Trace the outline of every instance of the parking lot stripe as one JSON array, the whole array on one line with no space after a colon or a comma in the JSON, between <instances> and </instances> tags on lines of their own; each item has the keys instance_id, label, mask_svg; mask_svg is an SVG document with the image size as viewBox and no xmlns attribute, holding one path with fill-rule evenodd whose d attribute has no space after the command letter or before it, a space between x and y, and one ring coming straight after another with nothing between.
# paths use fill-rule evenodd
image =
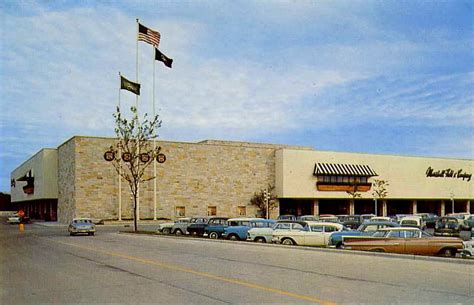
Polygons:
<instances>
[{"instance_id":1,"label":"parking lot stripe","mask_svg":"<svg viewBox=\"0 0 474 305\"><path fill-rule=\"evenodd\" d=\"M324 305L337 305L337 303L312 297L278 289L260 285L236 279L228 278L204 272L197 271L192 269L176 265L169 264L161 262L123 254L115 252L105 251L97 249L56 240L48 238L43 238L53 242L102 254L121 258L142 263L145 264L167 269L191 274L219 281L225 282L250 288L260 290L294 298L296 299L318 303Z\"/></svg>"}]
</instances>

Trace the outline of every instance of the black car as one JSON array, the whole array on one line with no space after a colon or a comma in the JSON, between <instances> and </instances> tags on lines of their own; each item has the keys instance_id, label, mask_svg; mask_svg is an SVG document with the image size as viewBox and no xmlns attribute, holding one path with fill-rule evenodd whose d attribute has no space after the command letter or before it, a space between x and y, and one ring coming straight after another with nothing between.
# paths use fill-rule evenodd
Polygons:
<instances>
[{"instance_id":1,"label":"black car","mask_svg":"<svg viewBox=\"0 0 474 305\"><path fill-rule=\"evenodd\" d=\"M209 222L214 223L214 222L223 220L225 221L229 218L227 217L223 217L214 216L210 217L203 217L195 218L191 219L191 223L190 224L187 228L188 233L192 235L203 236L205 231L205 230L209 224Z\"/></svg>"},{"instance_id":2,"label":"black car","mask_svg":"<svg viewBox=\"0 0 474 305\"><path fill-rule=\"evenodd\" d=\"M464 221L455 217L447 216L439 217L436 222L435 226L434 235L437 236L448 236L459 237L463 239L471 239L471 234L470 227L465 224Z\"/></svg>"},{"instance_id":3,"label":"black car","mask_svg":"<svg viewBox=\"0 0 474 305\"><path fill-rule=\"evenodd\" d=\"M345 216L342 220L342 223L343 225L352 229L358 229L361 224L362 223L360 215L347 215L349 216Z\"/></svg>"}]
</instances>

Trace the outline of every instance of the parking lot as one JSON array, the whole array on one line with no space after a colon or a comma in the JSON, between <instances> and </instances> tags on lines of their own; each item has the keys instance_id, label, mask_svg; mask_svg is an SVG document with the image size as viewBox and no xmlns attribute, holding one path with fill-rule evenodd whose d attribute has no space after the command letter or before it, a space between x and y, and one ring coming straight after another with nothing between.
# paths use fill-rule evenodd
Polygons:
<instances>
[{"instance_id":1,"label":"parking lot","mask_svg":"<svg viewBox=\"0 0 474 305\"><path fill-rule=\"evenodd\" d=\"M47 303L60 304L68 303L179 304L330 304L361 303L382 304L391 303L468 304L474 301L474 265L472 261L442 258L418 258L395 255L363 253L326 249L264 245L253 243L177 237L127 234L119 233L124 226L97 226L96 236L69 236L66 226L44 226L36 224L25 225L24 231L19 231L17 225L8 225L2 223L0 227L1 253L2 261L0 299L2 304Z\"/></svg>"}]
</instances>

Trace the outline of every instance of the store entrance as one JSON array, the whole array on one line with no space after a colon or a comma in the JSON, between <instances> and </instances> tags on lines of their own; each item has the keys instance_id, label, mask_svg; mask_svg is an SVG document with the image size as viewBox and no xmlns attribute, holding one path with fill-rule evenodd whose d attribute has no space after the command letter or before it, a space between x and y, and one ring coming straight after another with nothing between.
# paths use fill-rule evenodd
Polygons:
<instances>
[{"instance_id":1,"label":"store entrance","mask_svg":"<svg viewBox=\"0 0 474 305\"><path fill-rule=\"evenodd\" d=\"M280 202L280 215L288 215L288 214L296 216L309 215L313 215L314 208L313 205L313 200L303 199L293 199L283 198L279 200Z\"/></svg>"},{"instance_id":2,"label":"store entrance","mask_svg":"<svg viewBox=\"0 0 474 305\"><path fill-rule=\"evenodd\" d=\"M349 213L349 209L350 205L349 200L345 199L320 199L319 202L319 215L323 214L344 215L348 215Z\"/></svg>"},{"instance_id":3,"label":"store entrance","mask_svg":"<svg viewBox=\"0 0 474 305\"><path fill-rule=\"evenodd\" d=\"M387 201L387 216L391 216L399 214L411 214L413 211L413 205L412 201L406 200L391 200Z\"/></svg>"}]
</instances>

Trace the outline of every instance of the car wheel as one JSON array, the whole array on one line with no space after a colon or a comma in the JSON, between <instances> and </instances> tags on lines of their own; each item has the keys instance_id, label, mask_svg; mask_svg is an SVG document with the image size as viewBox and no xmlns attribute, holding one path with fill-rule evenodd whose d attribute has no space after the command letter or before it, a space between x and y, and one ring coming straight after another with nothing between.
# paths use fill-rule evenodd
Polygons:
<instances>
[{"instance_id":1,"label":"car wheel","mask_svg":"<svg viewBox=\"0 0 474 305\"><path fill-rule=\"evenodd\" d=\"M74 236L74 233L70 232L70 236Z\"/></svg>"},{"instance_id":2,"label":"car wheel","mask_svg":"<svg viewBox=\"0 0 474 305\"><path fill-rule=\"evenodd\" d=\"M292 239L288 238L284 239L283 239L281 243L284 245L295 245L295 243Z\"/></svg>"},{"instance_id":3,"label":"car wheel","mask_svg":"<svg viewBox=\"0 0 474 305\"><path fill-rule=\"evenodd\" d=\"M453 257L455 256L455 252L454 249L448 248L441 250L440 255L444 257Z\"/></svg>"},{"instance_id":4,"label":"car wheel","mask_svg":"<svg viewBox=\"0 0 474 305\"><path fill-rule=\"evenodd\" d=\"M228 239L234 241L239 240L239 238L236 234L232 234L228 236Z\"/></svg>"},{"instance_id":5,"label":"car wheel","mask_svg":"<svg viewBox=\"0 0 474 305\"><path fill-rule=\"evenodd\" d=\"M374 249L370 250L370 252L374 252L383 253L386 251L384 249L376 248L378 249Z\"/></svg>"},{"instance_id":6,"label":"car wheel","mask_svg":"<svg viewBox=\"0 0 474 305\"><path fill-rule=\"evenodd\" d=\"M183 235L183 232L179 229L178 228L175 232L176 235Z\"/></svg>"},{"instance_id":7,"label":"car wheel","mask_svg":"<svg viewBox=\"0 0 474 305\"><path fill-rule=\"evenodd\" d=\"M170 234L170 228L164 228L162 231L163 234Z\"/></svg>"},{"instance_id":8,"label":"car wheel","mask_svg":"<svg viewBox=\"0 0 474 305\"><path fill-rule=\"evenodd\" d=\"M94 236L95 234L95 232L91 232L90 235Z\"/></svg>"},{"instance_id":9,"label":"car wheel","mask_svg":"<svg viewBox=\"0 0 474 305\"><path fill-rule=\"evenodd\" d=\"M336 244L336 248L338 249L342 249L343 245L342 242L340 242Z\"/></svg>"},{"instance_id":10,"label":"car wheel","mask_svg":"<svg viewBox=\"0 0 474 305\"><path fill-rule=\"evenodd\" d=\"M209 234L209 238L212 239L217 239L219 238L219 234L216 232L210 232Z\"/></svg>"},{"instance_id":11,"label":"car wheel","mask_svg":"<svg viewBox=\"0 0 474 305\"><path fill-rule=\"evenodd\" d=\"M256 237L255 240L255 242L262 243L266 243L266 239L263 237Z\"/></svg>"}]
</instances>

